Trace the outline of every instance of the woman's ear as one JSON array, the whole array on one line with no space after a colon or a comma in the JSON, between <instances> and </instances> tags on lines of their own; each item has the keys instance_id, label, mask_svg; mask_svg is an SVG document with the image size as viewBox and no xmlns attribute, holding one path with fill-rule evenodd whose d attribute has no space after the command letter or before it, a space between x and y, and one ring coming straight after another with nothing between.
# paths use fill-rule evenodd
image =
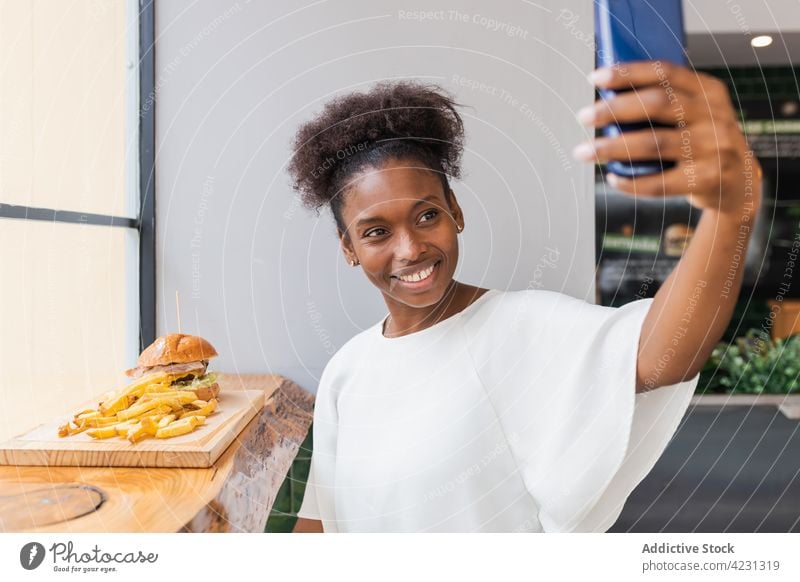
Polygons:
<instances>
[{"instance_id":1,"label":"woman's ear","mask_svg":"<svg viewBox=\"0 0 800 582\"><path fill-rule=\"evenodd\" d=\"M337 227L337 233L339 237L341 247L347 261L351 264L358 261L358 260L349 237L339 229Z\"/></svg>"},{"instance_id":2,"label":"woman's ear","mask_svg":"<svg viewBox=\"0 0 800 582\"><path fill-rule=\"evenodd\" d=\"M462 211L456 199L454 191L451 189L449 189L449 195L446 197L448 205L456 227L458 229L464 229L464 220Z\"/></svg>"}]
</instances>

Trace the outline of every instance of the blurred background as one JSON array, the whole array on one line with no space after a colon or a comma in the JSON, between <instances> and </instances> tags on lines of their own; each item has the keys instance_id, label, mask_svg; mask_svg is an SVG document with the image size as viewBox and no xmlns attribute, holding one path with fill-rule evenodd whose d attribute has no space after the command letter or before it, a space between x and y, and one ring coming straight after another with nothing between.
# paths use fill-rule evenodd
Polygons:
<instances>
[{"instance_id":1,"label":"blurred background","mask_svg":"<svg viewBox=\"0 0 800 582\"><path fill-rule=\"evenodd\" d=\"M293 132L331 98L386 79L412 78L437 84L460 101L467 132L463 179L452 185L467 218L456 278L471 284L500 289L550 289L612 307L653 295L683 253L699 217L684 200L644 201L621 195L605 184L603 168L574 162L569 151L590 136L575 118L576 111L596 98L585 76L594 66L592 2L574 1L553 5L520 0L490 6L477 0L444 1L434 6L418 0L387 6L362 0L268 1L0 0L0 396L0 440L5 440L126 381L122 373L157 335L180 330L209 338L220 354L214 366L226 372L283 374L313 393L326 362L347 340L387 314L381 295L341 255L330 213L313 214L301 207L285 173ZM798 404L800 286L791 281L800 239L800 96L795 64L800 46L800 11L795 0L683 2L691 66L726 80L749 141L762 163L765 200L746 258L745 282L733 320L702 375L697 397L666 454L630 499L614 531L800 531ZM290 529L302 494L312 442L307 441L288 477L268 529Z\"/></svg>"}]
</instances>

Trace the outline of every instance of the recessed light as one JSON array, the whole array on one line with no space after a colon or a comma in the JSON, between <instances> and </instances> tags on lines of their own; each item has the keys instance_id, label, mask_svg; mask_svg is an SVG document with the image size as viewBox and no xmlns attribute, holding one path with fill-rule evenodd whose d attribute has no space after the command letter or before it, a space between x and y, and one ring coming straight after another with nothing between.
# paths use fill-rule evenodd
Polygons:
<instances>
[{"instance_id":1,"label":"recessed light","mask_svg":"<svg viewBox=\"0 0 800 582\"><path fill-rule=\"evenodd\" d=\"M800 104L796 101L791 101L791 100L783 103L781 107L781 112L784 116L791 117L796 115L800 109Z\"/></svg>"},{"instance_id":2,"label":"recessed light","mask_svg":"<svg viewBox=\"0 0 800 582\"><path fill-rule=\"evenodd\" d=\"M751 45L756 48L761 48L766 47L772 44L773 40L771 36L767 35L760 35L762 36L757 36L751 39Z\"/></svg>"}]
</instances>

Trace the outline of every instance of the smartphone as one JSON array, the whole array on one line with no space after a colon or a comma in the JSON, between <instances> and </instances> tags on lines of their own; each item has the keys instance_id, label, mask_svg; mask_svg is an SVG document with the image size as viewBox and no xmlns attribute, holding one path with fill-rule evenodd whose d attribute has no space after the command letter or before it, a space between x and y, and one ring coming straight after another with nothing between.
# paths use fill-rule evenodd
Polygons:
<instances>
[{"instance_id":1,"label":"smartphone","mask_svg":"<svg viewBox=\"0 0 800 582\"><path fill-rule=\"evenodd\" d=\"M685 66L687 62L685 48L685 38L681 0L594 0L596 53L597 67L601 67L642 60L667 61ZM625 177L633 177L654 174L676 166L674 161L657 159L640 161L611 161L607 163L607 171ZM621 132L654 127L664 127L664 124L644 122L632 124L611 124L601 129L602 136L617 137ZM608 99L616 95L616 90L599 89L600 98Z\"/></svg>"}]
</instances>

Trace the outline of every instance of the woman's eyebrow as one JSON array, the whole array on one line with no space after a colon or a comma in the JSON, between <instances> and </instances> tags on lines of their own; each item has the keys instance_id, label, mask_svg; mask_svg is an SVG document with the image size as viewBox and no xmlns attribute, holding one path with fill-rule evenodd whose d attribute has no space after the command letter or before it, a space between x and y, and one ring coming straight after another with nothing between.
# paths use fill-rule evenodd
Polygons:
<instances>
[{"instance_id":1,"label":"woman's eyebrow","mask_svg":"<svg viewBox=\"0 0 800 582\"><path fill-rule=\"evenodd\" d=\"M380 221L384 220L381 216L377 215L357 220L355 224L356 228L360 227L368 223ZM417 207L422 204L429 201L438 199L438 196L435 194L431 194L422 199L419 200L412 205L411 209L412 211Z\"/></svg>"}]
</instances>

